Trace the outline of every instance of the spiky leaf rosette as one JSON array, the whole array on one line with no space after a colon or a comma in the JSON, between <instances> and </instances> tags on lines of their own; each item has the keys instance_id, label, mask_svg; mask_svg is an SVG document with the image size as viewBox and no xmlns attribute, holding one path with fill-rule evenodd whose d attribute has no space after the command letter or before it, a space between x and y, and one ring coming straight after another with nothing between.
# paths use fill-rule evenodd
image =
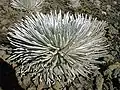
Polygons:
<instances>
[{"instance_id":1,"label":"spiky leaf rosette","mask_svg":"<svg viewBox=\"0 0 120 90\"><path fill-rule=\"evenodd\" d=\"M26 10L28 11L33 10L40 9L40 6L44 0L12 0L12 2L11 3L14 8Z\"/></svg>"},{"instance_id":2,"label":"spiky leaf rosette","mask_svg":"<svg viewBox=\"0 0 120 90\"><path fill-rule=\"evenodd\" d=\"M98 67L94 65L96 64L94 63L100 63L102 62L96 60L97 58L102 57L106 54L106 38L104 37L105 33L104 28L107 24L103 21L99 21L90 17L77 14L73 15L69 14L69 12L63 15L62 15L60 11L57 15L56 11L53 15L52 11L51 14L46 15L37 12L36 15L31 14L31 17L26 16L26 20L24 22L18 23L17 23L9 29L15 32L10 32L9 35L8 40L9 38L11 44L15 46L15 48L13 54L9 59L10 59L12 63L16 63L19 65L17 71L18 69L17 74L21 73L21 76L26 74L29 73L32 77L37 78L41 78L38 80L44 80L48 86L49 85L57 80L64 83L64 79L66 82L70 82L80 75L84 77L89 77L89 74L94 73L94 71L98 69Z\"/></svg>"}]
</instances>

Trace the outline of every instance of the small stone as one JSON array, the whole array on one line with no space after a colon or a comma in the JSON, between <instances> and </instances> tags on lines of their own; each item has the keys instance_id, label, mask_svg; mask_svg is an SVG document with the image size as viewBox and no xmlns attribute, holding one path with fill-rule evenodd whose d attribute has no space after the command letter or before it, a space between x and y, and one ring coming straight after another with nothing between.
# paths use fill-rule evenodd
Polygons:
<instances>
[{"instance_id":1,"label":"small stone","mask_svg":"<svg viewBox=\"0 0 120 90\"><path fill-rule=\"evenodd\" d=\"M111 5L107 5L107 11L111 10Z\"/></svg>"},{"instance_id":2,"label":"small stone","mask_svg":"<svg viewBox=\"0 0 120 90\"><path fill-rule=\"evenodd\" d=\"M2 22L1 20L1 24L4 25L8 24L10 22L6 19L5 18Z\"/></svg>"},{"instance_id":3,"label":"small stone","mask_svg":"<svg viewBox=\"0 0 120 90\"><path fill-rule=\"evenodd\" d=\"M30 76L28 74L27 76L23 76L22 81L20 76L17 76L19 83L23 89L24 87L25 90L31 85Z\"/></svg>"},{"instance_id":4,"label":"small stone","mask_svg":"<svg viewBox=\"0 0 120 90\"><path fill-rule=\"evenodd\" d=\"M117 2L117 1L113 1L113 2L116 6Z\"/></svg>"},{"instance_id":5,"label":"small stone","mask_svg":"<svg viewBox=\"0 0 120 90\"><path fill-rule=\"evenodd\" d=\"M101 2L99 0L95 0L95 5L98 7L100 7Z\"/></svg>"},{"instance_id":6,"label":"small stone","mask_svg":"<svg viewBox=\"0 0 120 90\"><path fill-rule=\"evenodd\" d=\"M52 87L57 90L61 90L62 87L60 83L57 81L55 85Z\"/></svg>"},{"instance_id":7,"label":"small stone","mask_svg":"<svg viewBox=\"0 0 120 90\"><path fill-rule=\"evenodd\" d=\"M70 86L69 90L75 90L73 86Z\"/></svg>"},{"instance_id":8,"label":"small stone","mask_svg":"<svg viewBox=\"0 0 120 90\"><path fill-rule=\"evenodd\" d=\"M102 14L106 15L108 14L104 11L102 11Z\"/></svg>"},{"instance_id":9,"label":"small stone","mask_svg":"<svg viewBox=\"0 0 120 90\"><path fill-rule=\"evenodd\" d=\"M72 5L72 7L76 8L80 6L81 6L80 3L80 1L78 0L70 0L70 1Z\"/></svg>"},{"instance_id":10,"label":"small stone","mask_svg":"<svg viewBox=\"0 0 120 90\"><path fill-rule=\"evenodd\" d=\"M44 87L44 83L43 84L42 82L38 85L37 90L42 90Z\"/></svg>"}]
</instances>

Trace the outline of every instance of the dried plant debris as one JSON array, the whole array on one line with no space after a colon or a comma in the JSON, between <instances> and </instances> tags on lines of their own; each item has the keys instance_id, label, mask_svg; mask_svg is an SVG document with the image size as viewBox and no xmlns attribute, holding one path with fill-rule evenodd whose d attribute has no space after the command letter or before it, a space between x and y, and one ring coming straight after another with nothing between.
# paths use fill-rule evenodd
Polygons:
<instances>
[{"instance_id":1,"label":"dried plant debris","mask_svg":"<svg viewBox=\"0 0 120 90\"><path fill-rule=\"evenodd\" d=\"M50 86L54 84L57 80L64 85L64 84L72 82L74 79L80 75L84 77L89 78L89 74L91 74L95 72L99 68L94 64L103 63L102 61L97 61L96 59L100 57L104 57L107 53L107 51L106 38L104 37L105 33L104 27L107 25L105 21L99 21L89 16L81 14L82 15L76 14L74 16L68 13L67 13L62 16L61 11L57 14L56 12L54 13L49 14L45 15L41 13L35 12L37 13L36 15L32 14L31 17L26 16L26 20L22 21L24 22L14 24L10 29L11 30L15 32L9 32L9 36L8 38L10 42L14 47L15 45L14 54L13 52L10 58L8 58L12 61L9 63L14 63L18 64L18 67L16 67L17 75L21 74L21 78L22 77L28 73L29 73L31 77L35 77L33 79L37 80L40 82L44 81L46 85Z\"/></svg>"}]
</instances>

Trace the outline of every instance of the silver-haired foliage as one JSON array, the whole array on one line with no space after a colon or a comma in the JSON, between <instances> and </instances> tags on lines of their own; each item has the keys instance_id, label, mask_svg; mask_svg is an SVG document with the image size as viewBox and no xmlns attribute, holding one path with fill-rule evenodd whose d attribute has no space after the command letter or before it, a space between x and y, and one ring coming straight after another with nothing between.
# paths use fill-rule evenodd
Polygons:
<instances>
[{"instance_id":1,"label":"silver-haired foliage","mask_svg":"<svg viewBox=\"0 0 120 90\"><path fill-rule=\"evenodd\" d=\"M56 12L45 15L45 14L37 12L35 16L33 13L30 17L26 16L26 20L20 23L17 23L10 28L13 32L10 32L8 38L10 42L14 47L15 45L14 51L10 58L11 62L12 63L16 63L18 64L16 73L21 75L22 76L28 73L33 77L35 77L32 79L39 78L39 81L45 80L46 85L50 85L54 83L56 82L54 81L59 81L63 83L66 81L66 82L70 82L81 75L82 76L88 78L90 74L94 73L99 68L94 64L101 63L103 62L95 60L99 58L99 57L103 57L107 52L106 50L107 46L105 42L106 42L106 38L104 37L105 33L104 27L106 26L106 22L102 21L99 21L89 16L81 14L75 14L75 15L67 13L63 15L62 16L61 11L57 14Z\"/></svg>"},{"instance_id":2,"label":"silver-haired foliage","mask_svg":"<svg viewBox=\"0 0 120 90\"><path fill-rule=\"evenodd\" d=\"M21 10L21 9L25 10L29 10L27 11L31 10L35 10L41 8L40 6L44 0L12 0L11 3L13 7Z\"/></svg>"}]
</instances>

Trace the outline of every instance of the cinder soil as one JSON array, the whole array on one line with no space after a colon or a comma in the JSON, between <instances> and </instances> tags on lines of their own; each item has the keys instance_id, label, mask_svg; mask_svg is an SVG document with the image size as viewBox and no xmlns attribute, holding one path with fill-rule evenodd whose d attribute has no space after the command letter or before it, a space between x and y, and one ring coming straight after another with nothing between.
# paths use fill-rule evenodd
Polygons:
<instances>
[{"instance_id":1,"label":"cinder soil","mask_svg":"<svg viewBox=\"0 0 120 90\"><path fill-rule=\"evenodd\" d=\"M114 33L120 33L120 0L45 0L45 2L43 3L41 12L45 13L45 14L50 12L52 10L58 10L56 11L62 10L62 13L65 13L69 11L69 12L74 14L75 13L82 13L86 14L91 15L98 18L98 20L104 20L108 22L109 32L108 30L109 34L116 32ZM0 58L2 58L4 60L8 57L11 52L8 52L10 51L6 49L9 48L10 50L10 45L8 40L7 38L7 34L9 31L9 27L18 21L22 18L23 18L26 13L27 12L19 12L19 10L14 9L10 4L11 1L9 0L0 0ZM24 85L22 86L28 90L41 90L40 88L43 86L39 86L38 85L39 89L35 89L37 88L32 84L27 85L29 86ZM29 77L26 77L25 82L25 83L29 83L27 81ZM61 89L56 89L59 90ZM52 90L51 88L50 90ZM73 90L72 88L71 90Z\"/></svg>"}]
</instances>

